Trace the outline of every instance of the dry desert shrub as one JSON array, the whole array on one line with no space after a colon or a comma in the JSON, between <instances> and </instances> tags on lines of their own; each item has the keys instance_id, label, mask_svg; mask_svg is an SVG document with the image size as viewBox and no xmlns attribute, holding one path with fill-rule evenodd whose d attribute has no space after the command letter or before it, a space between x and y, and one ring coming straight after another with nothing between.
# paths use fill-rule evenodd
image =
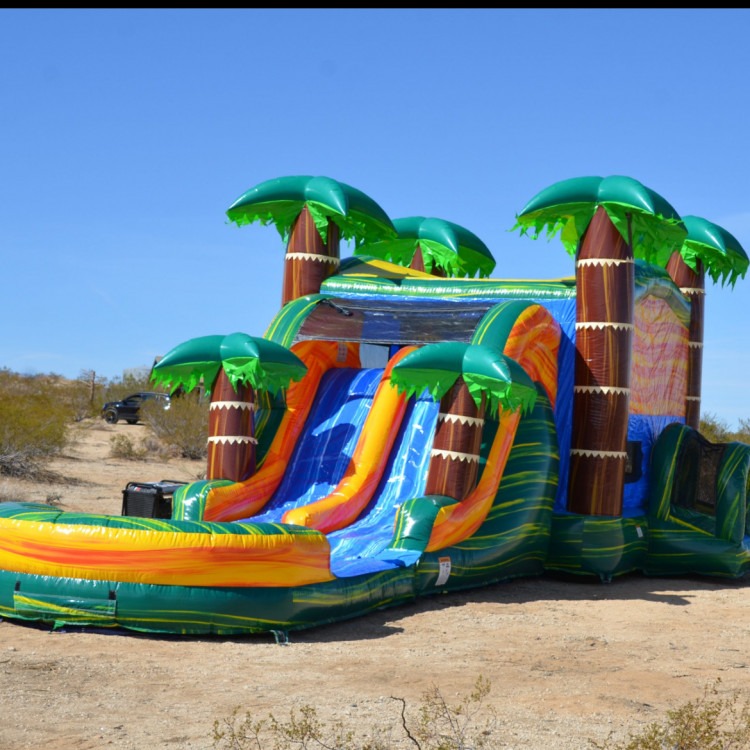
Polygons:
<instances>
[{"instance_id":1,"label":"dry desert shrub","mask_svg":"<svg viewBox=\"0 0 750 750\"><path fill-rule=\"evenodd\" d=\"M490 681L480 675L471 692L452 705L447 702L439 688L435 687L425 693L416 711L412 713L403 698L391 697L398 707L390 721L383 721L381 725L357 731L337 721L327 724L319 720L315 707L305 706L298 711L291 710L288 720L281 721L270 715L265 719L255 719L249 712L242 715L238 706L229 718L214 721L214 749L219 750L392 750L414 747L418 750L481 750L496 747L496 717L494 711L484 702L491 690Z\"/></svg>"},{"instance_id":2,"label":"dry desert shrub","mask_svg":"<svg viewBox=\"0 0 750 750\"><path fill-rule=\"evenodd\" d=\"M625 743L614 743L607 741L603 744L591 743L598 750L747 750L750 746L750 698L741 699L737 691L721 698L719 692L721 679L705 688L702 696L668 712L665 721L652 723L639 733L631 735Z\"/></svg>"}]
</instances>

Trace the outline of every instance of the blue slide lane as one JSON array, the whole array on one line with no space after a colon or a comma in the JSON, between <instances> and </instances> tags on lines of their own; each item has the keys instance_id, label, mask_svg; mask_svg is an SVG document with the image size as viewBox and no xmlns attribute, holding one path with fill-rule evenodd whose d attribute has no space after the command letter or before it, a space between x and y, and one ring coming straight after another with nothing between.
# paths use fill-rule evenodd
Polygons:
<instances>
[{"instance_id":1,"label":"blue slide lane","mask_svg":"<svg viewBox=\"0 0 750 750\"><path fill-rule=\"evenodd\" d=\"M281 483L261 513L244 520L252 523L279 522L286 511L322 499L332 492L343 477L352 457L384 369L366 369L336 368L326 373L321 380L312 409L286 469Z\"/></svg>"},{"instance_id":2,"label":"blue slide lane","mask_svg":"<svg viewBox=\"0 0 750 750\"><path fill-rule=\"evenodd\" d=\"M394 567L394 563L387 563L373 558L391 542L394 531L394 523L398 507L407 500L424 494L431 450L433 442L440 402L434 402L429 395L424 394L417 399L411 399L403 422L387 464L384 475L370 503L357 520L347 527L330 533L328 537L331 547L331 570L338 577L347 577Z\"/></svg>"}]
</instances>

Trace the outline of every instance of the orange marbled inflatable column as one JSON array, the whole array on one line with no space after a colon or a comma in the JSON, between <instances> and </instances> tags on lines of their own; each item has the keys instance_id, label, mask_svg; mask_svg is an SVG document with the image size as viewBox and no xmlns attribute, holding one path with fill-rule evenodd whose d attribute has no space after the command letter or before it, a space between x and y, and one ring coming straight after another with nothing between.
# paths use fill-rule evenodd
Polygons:
<instances>
[{"instance_id":1,"label":"orange marbled inflatable column","mask_svg":"<svg viewBox=\"0 0 750 750\"><path fill-rule=\"evenodd\" d=\"M459 377L454 385L442 398L428 471L425 494L436 494L449 496L461 501L473 490L477 482L483 424L484 405L480 410L476 405L462 377Z\"/></svg>"},{"instance_id":2,"label":"orange marbled inflatable column","mask_svg":"<svg viewBox=\"0 0 750 750\"><path fill-rule=\"evenodd\" d=\"M226 479L237 482L247 480L255 472L255 446L253 413L254 407L254 392L250 386L238 384L235 390L222 368L212 389L209 417L208 458L207 479Z\"/></svg>"},{"instance_id":3,"label":"orange marbled inflatable column","mask_svg":"<svg viewBox=\"0 0 750 750\"><path fill-rule=\"evenodd\" d=\"M705 277L705 270L701 261L697 262L698 269L694 272L684 261L679 252L674 252L667 265L668 273L683 295L690 301L691 309L689 332L689 347L687 392L685 407L686 424L698 431L700 423L704 329Z\"/></svg>"},{"instance_id":4,"label":"orange marbled inflatable column","mask_svg":"<svg viewBox=\"0 0 750 750\"><path fill-rule=\"evenodd\" d=\"M627 451L627 436L634 312L634 263L632 250L619 233L603 208L599 207L580 243L576 263L576 353L568 510L587 515L621 515Z\"/></svg>"},{"instance_id":5,"label":"orange marbled inflatable column","mask_svg":"<svg viewBox=\"0 0 750 750\"><path fill-rule=\"evenodd\" d=\"M322 282L336 271L339 265L339 243L340 233L339 228L334 222L328 221L327 240L324 242L306 205L292 227L286 250L282 298L282 306L288 302L308 294L316 294L320 292Z\"/></svg>"}]
</instances>

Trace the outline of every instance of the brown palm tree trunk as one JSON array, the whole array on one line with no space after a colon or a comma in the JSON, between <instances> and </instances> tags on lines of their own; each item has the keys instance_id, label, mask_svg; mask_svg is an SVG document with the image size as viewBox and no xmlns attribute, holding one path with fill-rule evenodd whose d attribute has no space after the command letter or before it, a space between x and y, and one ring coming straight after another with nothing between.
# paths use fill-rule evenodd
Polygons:
<instances>
[{"instance_id":1,"label":"brown palm tree trunk","mask_svg":"<svg viewBox=\"0 0 750 750\"><path fill-rule=\"evenodd\" d=\"M603 208L599 207L580 243L576 265L576 353L568 508L572 512L588 515L621 515L627 450L631 357L634 328L634 262L631 245L625 242Z\"/></svg>"},{"instance_id":2,"label":"brown palm tree trunk","mask_svg":"<svg viewBox=\"0 0 750 750\"><path fill-rule=\"evenodd\" d=\"M247 480L254 472L256 458L253 415L254 407L254 390L249 386L238 384L237 389L233 387L222 368L212 389L209 416L208 458L207 479L226 479L237 482Z\"/></svg>"},{"instance_id":3,"label":"brown palm tree trunk","mask_svg":"<svg viewBox=\"0 0 750 750\"><path fill-rule=\"evenodd\" d=\"M427 272L424 261L424 256L420 245L418 245L416 249L409 267L414 270L423 272ZM432 270L428 273L432 275L440 277L445 277L445 273L433 264Z\"/></svg>"},{"instance_id":4,"label":"brown palm tree trunk","mask_svg":"<svg viewBox=\"0 0 750 750\"><path fill-rule=\"evenodd\" d=\"M481 408L477 407L462 377L459 377L455 384L442 398L429 466L425 494L447 495L461 502L476 486L478 475L484 411L484 401Z\"/></svg>"},{"instance_id":5,"label":"brown palm tree trunk","mask_svg":"<svg viewBox=\"0 0 750 750\"><path fill-rule=\"evenodd\" d=\"M290 301L306 295L319 293L322 282L336 271L339 265L339 247L340 229L333 221L328 221L327 240L324 242L306 205L292 227L286 250L282 298L282 306Z\"/></svg>"},{"instance_id":6,"label":"brown palm tree trunk","mask_svg":"<svg viewBox=\"0 0 750 750\"><path fill-rule=\"evenodd\" d=\"M689 335L689 346L686 401L685 406L685 420L687 425L698 431L700 423L704 329L705 279L705 268L700 260L697 264L698 268L695 272L684 261L679 252L673 252L667 266L667 270L675 284L679 287L682 294L690 301L691 307Z\"/></svg>"}]
</instances>

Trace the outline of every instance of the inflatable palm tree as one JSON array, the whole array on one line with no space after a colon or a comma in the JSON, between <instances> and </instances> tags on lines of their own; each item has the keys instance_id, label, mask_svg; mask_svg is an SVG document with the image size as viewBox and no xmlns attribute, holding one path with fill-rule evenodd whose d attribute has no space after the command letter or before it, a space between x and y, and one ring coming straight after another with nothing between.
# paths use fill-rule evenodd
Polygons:
<instances>
[{"instance_id":1,"label":"inflatable palm tree","mask_svg":"<svg viewBox=\"0 0 750 750\"><path fill-rule=\"evenodd\" d=\"M749 261L744 249L733 235L723 228L705 219L695 216L684 216L683 220L687 233L680 250L673 253L666 268L675 283L691 304L687 395L685 408L686 424L695 430L699 430L701 394L705 291L705 277L706 273L716 283L734 285L737 279L746 275Z\"/></svg>"},{"instance_id":2,"label":"inflatable palm tree","mask_svg":"<svg viewBox=\"0 0 750 750\"><path fill-rule=\"evenodd\" d=\"M664 198L632 178L621 176L575 178L556 183L536 195L521 211L513 228L537 238L544 230L549 238L558 234L565 248L576 261L576 357L568 507L570 511L590 515L621 515L626 462L632 344L634 329L634 259L638 258L665 268L673 251L681 246L686 232L680 216Z\"/></svg>"},{"instance_id":3,"label":"inflatable palm tree","mask_svg":"<svg viewBox=\"0 0 750 750\"><path fill-rule=\"evenodd\" d=\"M518 414L532 408L536 398L536 388L521 366L493 347L459 342L446 342L425 346L405 356L392 370L391 382L409 397L427 389L435 401L440 400L440 410L427 477L426 493L450 496L460 501L474 489L478 476L481 441L485 412L494 414L500 411Z\"/></svg>"},{"instance_id":4,"label":"inflatable palm tree","mask_svg":"<svg viewBox=\"0 0 750 750\"><path fill-rule=\"evenodd\" d=\"M354 240L356 245L396 236L396 232L388 216L376 202L359 190L327 177L289 176L262 182L244 193L230 206L226 213L230 220L239 226L257 222L263 225L273 224L287 244L282 299L282 305L303 295L318 293L322 282L337 270L340 258L339 239Z\"/></svg>"},{"instance_id":5,"label":"inflatable palm tree","mask_svg":"<svg viewBox=\"0 0 750 750\"><path fill-rule=\"evenodd\" d=\"M225 479L233 481L243 481L251 476L255 469L255 445L253 412L255 403L254 393L259 390L275 393L288 386L292 380L300 380L308 369L297 356L283 346L265 339L252 337L243 333L235 333L227 336L215 335L195 338L181 344L169 351L153 368L152 379L174 390L181 386L187 394L203 381L210 396L207 479Z\"/></svg>"},{"instance_id":6,"label":"inflatable palm tree","mask_svg":"<svg viewBox=\"0 0 750 750\"><path fill-rule=\"evenodd\" d=\"M455 223L435 218L418 217L399 218L392 221L397 233L396 239L388 239L361 246L355 250L355 255L369 255L410 268L438 276L459 277L489 276L496 264L494 257L483 241L471 231Z\"/></svg>"}]
</instances>

